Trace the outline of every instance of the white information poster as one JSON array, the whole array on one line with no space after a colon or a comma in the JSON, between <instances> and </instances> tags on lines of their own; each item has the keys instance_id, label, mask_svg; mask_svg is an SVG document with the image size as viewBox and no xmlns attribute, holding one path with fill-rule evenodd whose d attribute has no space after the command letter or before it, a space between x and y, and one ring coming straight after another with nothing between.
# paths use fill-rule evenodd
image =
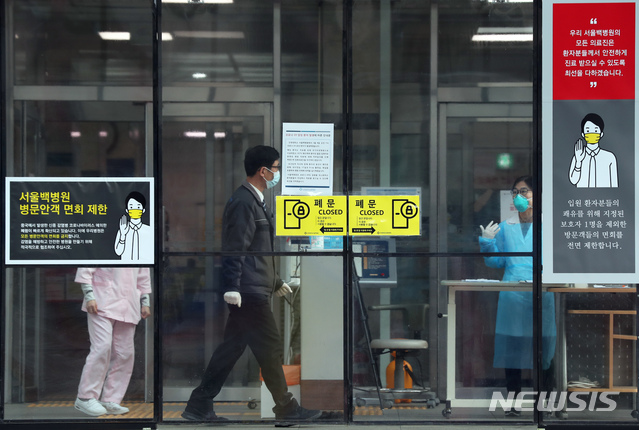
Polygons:
<instances>
[{"instance_id":1,"label":"white information poster","mask_svg":"<svg viewBox=\"0 0 639 430\"><path fill-rule=\"evenodd\" d=\"M282 195L332 195L333 182L334 150L334 124L306 123L283 123L282 136Z\"/></svg>"},{"instance_id":2,"label":"white information poster","mask_svg":"<svg viewBox=\"0 0 639 430\"><path fill-rule=\"evenodd\" d=\"M518 212L515 208L513 202L513 198L510 190L500 190L500 209L501 221L505 221L505 220L509 219L518 214Z\"/></svg>"}]
</instances>

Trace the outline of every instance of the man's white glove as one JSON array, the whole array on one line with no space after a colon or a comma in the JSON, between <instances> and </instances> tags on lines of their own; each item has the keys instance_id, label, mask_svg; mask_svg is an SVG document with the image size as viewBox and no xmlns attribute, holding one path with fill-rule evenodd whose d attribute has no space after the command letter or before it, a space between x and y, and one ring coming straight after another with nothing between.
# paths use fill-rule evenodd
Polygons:
<instances>
[{"instance_id":1,"label":"man's white glove","mask_svg":"<svg viewBox=\"0 0 639 430\"><path fill-rule=\"evenodd\" d=\"M499 224L497 224L492 221L484 228L484 227L480 225L480 228L482 233L482 237L488 239L493 239L496 235L500 229Z\"/></svg>"},{"instance_id":2,"label":"man's white glove","mask_svg":"<svg viewBox=\"0 0 639 430\"><path fill-rule=\"evenodd\" d=\"M286 295L287 294L292 293L292 289L291 288L287 283L283 283L283 285L274 293L279 297L281 297Z\"/></svg>"},{"instance_id":3,"label":"man's white glove","mask_svg":"<svg viewBox=\"0 0 639 430\"><path fill-rule=\"evenodd\" d=\"M241 296L239 292L231 291L224 293L224 298L225 302L231 305L237 305L239 309L240 306L241 308Z\"/></svg>"}]
</instances>

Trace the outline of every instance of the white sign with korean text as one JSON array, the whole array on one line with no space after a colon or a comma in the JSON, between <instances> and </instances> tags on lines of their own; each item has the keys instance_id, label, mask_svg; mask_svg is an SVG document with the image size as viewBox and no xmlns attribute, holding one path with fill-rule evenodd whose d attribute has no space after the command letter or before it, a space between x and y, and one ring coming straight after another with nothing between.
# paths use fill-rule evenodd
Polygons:
<instances>
[{"instance_id":1,"label":"white sign with korean text","mask_svg":"<svg viewBox=\"0 0 639 430\"><path fill-rule=\"evenodd\" d=\"M306 123L283 123L282 136L282 195L332 195L333 181L333 170L334 124Z\"/></svg>"}]
</instances>

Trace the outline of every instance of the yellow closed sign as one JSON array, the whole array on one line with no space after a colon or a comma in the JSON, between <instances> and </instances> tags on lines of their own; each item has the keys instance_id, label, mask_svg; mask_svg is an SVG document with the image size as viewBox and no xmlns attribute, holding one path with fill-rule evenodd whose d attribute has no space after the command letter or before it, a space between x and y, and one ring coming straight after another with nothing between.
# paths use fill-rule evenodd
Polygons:
<instances>
[{"instance_id":1,"label":"yellow closed sign","mask_svg":"<svg viewBox=\"0 0 639 430\"><path fill-rule=\"evenodd\" d=\"M396 236L421 235L420 197L416 195L400 196L351 196L349 200L349 235Z\"/></svg>"},{"instance_id":2,"label":"yellow closed sign","mask_svg":"<svg viewBox=\"0 0 639 430\"><path fill-rule=\"evenodd\" d=\"M276 234L280 236L345 236L347 228L347 196L276 196L277 217L276 222L277 229Z\"/></svg>"}]
</instances>

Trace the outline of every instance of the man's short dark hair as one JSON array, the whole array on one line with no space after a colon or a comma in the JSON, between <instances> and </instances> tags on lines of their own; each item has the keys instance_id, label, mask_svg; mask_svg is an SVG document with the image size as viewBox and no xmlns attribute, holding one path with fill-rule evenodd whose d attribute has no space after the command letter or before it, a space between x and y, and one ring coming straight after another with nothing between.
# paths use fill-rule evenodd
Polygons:
<instances>
[{"instance_id":1,"label":"man's short dark hair","mask_svg":"<svg viewBox=\"0 0 639 430\"><path fill-rule=\"evenodd\" d=\"M141 193L137 191L132 191L134 192L129 193L125 200L125 206L128 206L129 199L133 199L137 201L142 205L143 209L147 208L146 207L146 199Z\"/></svg>"},{"instance_id":2,"label":"man's short dark hair","mask_svg":"<svg viewBox=\"0 0 639 430\"><path fill-rule=\"evenodd\" d=\"M270 169L274 162L280 158L279 152L273 147L262 145L258 145L247 150L244 159L244 165L247 177L253 176L261 167L266 167Z\"/></svg>"},{"instance_id":3,"label":"man's short dark hair","mask_svg":"<svg viewBox=\"0 0 639 430\"><path fill-rule=\"evenodd\" d=\"M581 124L581 131L583 132L585 124L585 123L589 121L595 124L603 133L604 127L604 122L602 118L597 114L593 113L589 113L582 119Z\"/></svg>"}]
</instances>

